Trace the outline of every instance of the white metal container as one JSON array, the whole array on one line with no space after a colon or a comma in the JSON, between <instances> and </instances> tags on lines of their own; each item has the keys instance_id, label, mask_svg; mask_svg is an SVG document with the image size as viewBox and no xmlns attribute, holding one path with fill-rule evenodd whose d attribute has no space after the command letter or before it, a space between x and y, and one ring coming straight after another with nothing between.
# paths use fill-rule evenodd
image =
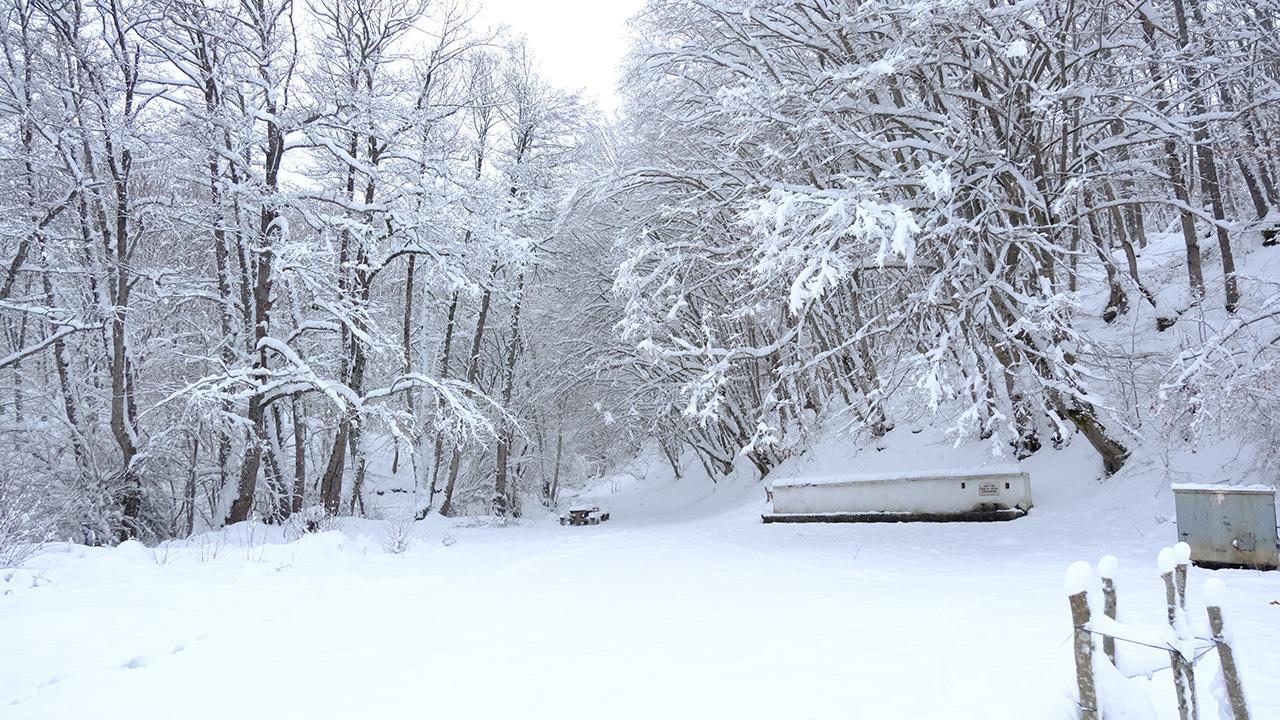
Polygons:
<instances>
[{"instance_id":1,"label":"white metal container","mask_svg":"<svg viewBox=\"0 0 1280 720\"><path fill-rule=\"evenodd\" d=\"M843 476L778 480L772 488L773 513L763 515L765 522L870 522L1006 520L1024 516L1032 506L1029 474L1018 469L988 469L978 470L948 470L887 475Z\"/></svg>"}]
</instances>

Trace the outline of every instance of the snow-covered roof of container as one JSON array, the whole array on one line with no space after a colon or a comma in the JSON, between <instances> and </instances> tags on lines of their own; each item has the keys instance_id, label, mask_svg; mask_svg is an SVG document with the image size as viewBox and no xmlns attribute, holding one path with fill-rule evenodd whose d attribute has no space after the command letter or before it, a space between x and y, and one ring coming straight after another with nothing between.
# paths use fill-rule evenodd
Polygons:
<instances>
[{"instance_id":1,"label":"snow-covered roof of container","mask_svg":"<svg viewBox=\"0 0 1280 720\"><path fill-rule=\"evenodd\" d=\"M868 483L944 479L974 479L995 476L1027 475L1019 466L991 466L979 468L960 468L890 473L819 476L788 478L778 479L772 483L772 487L796 487L856 483Z\"/></svg>"},{"instance_id":2,"label":"snow-covered roof of container","mask_svg":"<svg viewBox=\"0 0 1280 720\"><path fill-rule=\"evenodd\" d=\"M1276 491L1274 487L1260 484L1243 485L1186 483L1175 483L1171 485L1173 492L1231 493L1258 494L1272 494Z\"/></svg>"}]
</instances>

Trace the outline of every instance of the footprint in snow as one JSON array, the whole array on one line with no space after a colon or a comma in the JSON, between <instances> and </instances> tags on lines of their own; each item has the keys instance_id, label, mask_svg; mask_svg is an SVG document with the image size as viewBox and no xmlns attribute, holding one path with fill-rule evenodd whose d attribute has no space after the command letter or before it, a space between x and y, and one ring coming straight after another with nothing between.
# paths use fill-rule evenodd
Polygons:
<instances>
[{"instance_id":1,"label":"footprint in snow","mask_svg":"<svg viewBox=\"0 0 1280 720\"><path fill-rule=\"evenodd\" d=\"M147 663L146 658L140 655L134 657L120 667L123 669L135 669L145 667Z\"/></svg>"}]
</instances>

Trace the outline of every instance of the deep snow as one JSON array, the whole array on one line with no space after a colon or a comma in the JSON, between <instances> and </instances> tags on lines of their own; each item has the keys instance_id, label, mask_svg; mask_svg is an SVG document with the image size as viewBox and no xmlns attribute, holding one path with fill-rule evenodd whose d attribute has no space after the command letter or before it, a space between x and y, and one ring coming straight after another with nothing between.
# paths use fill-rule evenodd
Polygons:
<instances>
[{"instance_id":1,"label":"deep snow","mask_svg":"<svg viewBox=\"0 0 1280 720\"><path fill-rule=\"evenodd\" d=\"M1124 474L1104 482L1085 442L1060 451L1045 451L1027 463L1037 505L1028 517L1010 522L973 524L764 525L765 495L761 483L663 478L660 462L608 480L594 496L577 499L610 509L614 519L597 527L560 527L550 515L503 527L490 521L433 519L413 526L407 551L387 553L403 523L347 520L333 530L297 539L290 531L249 524L150 550L133 542L114 549L59 546L0 583L0 717L11 719L399 718L412 717L801 718L1031 720L1072 718L1071 628L1062 578L1070 563L1115 554L1122 620L1163 633L1164 597L1155 555L1176 540L1165 463L1136 457ZM1226 582L1225 611L1257 719L1280 717L1280 603L1280 573L1191 570L1192 621L1200 622L1200 591L1206 577ZM904 430L862 454L834 441L778 470L777 477L979 465L987 461L985 448L924 441ZM1103 688L1150 697L1162 719L1176 718L1169 672L1142 679L1104 678ZM1217 663L1211 654L1199 662L1202 718L1217 717L1210 680ZM1122 645L1126 670L1158 668L1168 655Z\"/></svg>"}]
</instances>

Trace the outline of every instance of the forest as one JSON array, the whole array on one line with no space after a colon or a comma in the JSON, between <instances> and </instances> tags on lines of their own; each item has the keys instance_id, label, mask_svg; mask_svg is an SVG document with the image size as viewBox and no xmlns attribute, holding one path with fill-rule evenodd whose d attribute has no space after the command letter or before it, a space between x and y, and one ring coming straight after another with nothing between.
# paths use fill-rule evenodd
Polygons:
<instances>
[{"instance_id":1,"label":"forest","mask_svg":"<svg viewBox=\"0 0 1280 720\"><path fill-rule=\"evenodd\" d=\"M716 480L743 466L762 478L831 428L871 445L896 427L932 427L956 443L979 440L1011 460L1082 442L1113 475L1142 447L1184 450L1230 441L1250 472L1274 473L1280 420L1280 166L1280 6L1273 0L783 0L650 0L633 21L616 114L540 76L536 54L517 35L489 26L462 0L4 0L0 86L0 455L0 532L8 542L55 537L91 545L179 538L243 521L373 515L370 478L382 468L411 477L416 514L523 516L649 449L678 477L692 468Z\"/></svg>"}]
</instances>

